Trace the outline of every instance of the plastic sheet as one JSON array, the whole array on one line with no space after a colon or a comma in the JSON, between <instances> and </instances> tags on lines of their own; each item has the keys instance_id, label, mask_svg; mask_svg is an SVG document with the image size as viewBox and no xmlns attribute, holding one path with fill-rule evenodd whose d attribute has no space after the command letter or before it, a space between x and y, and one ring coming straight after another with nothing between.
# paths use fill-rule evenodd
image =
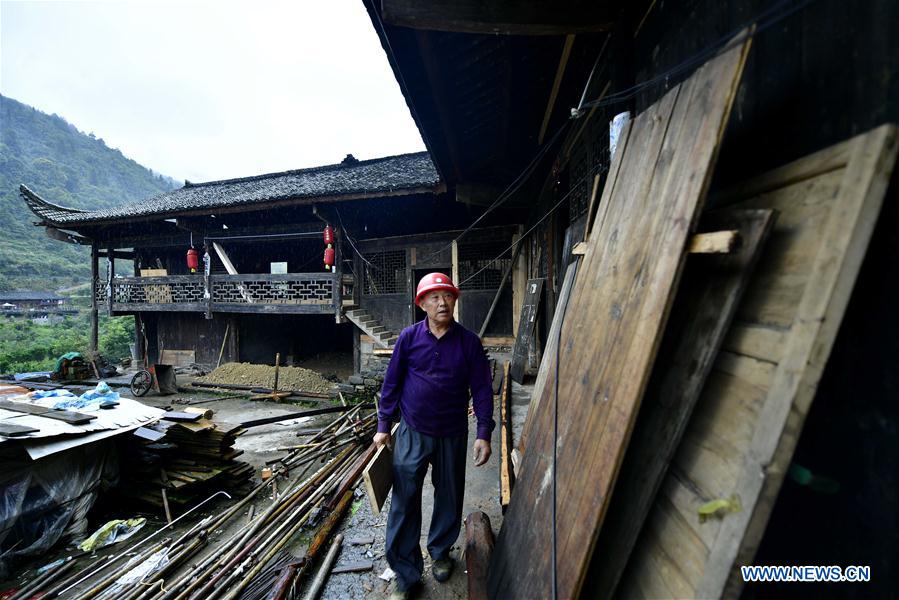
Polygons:
<instances>
[{"instance_id":1,"label":"plastic sheet","mask_svg":"<svg viewBox=\"0 0 899 600\"><path fill-rule=\"evenodd\" d=\"M17 561L24 557L43 553L59 541L84 537L87 525L86 515L100 491L117 479L118 471L115 449L110 439L84 445L33 461L17 446L0 453L0 578L7 577Z\"/></svg>"},{"instance_id":2,"label":"plastic sheet","mask_svg":"<svg viewBox=\"0 0 899 600\"><path fill-rule=\"evenodd\" d=\"M92 551L127 539L139 531L146 523L146 518L140 517L126 520L118 519L107 522L90 536L77 546L83 551Z\"/></svg>"}]
</instances>

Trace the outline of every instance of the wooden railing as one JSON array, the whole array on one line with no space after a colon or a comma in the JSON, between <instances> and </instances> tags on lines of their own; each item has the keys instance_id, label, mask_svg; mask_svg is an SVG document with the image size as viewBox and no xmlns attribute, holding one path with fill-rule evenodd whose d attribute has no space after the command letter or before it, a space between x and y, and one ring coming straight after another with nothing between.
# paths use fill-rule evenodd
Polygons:
<instances>
[{"instance_id":1,"label":"wooden railing","mask_svg":"<svg viewBox=\"0 0 899 600\"><path fill-rule=\"evenodd\" d=\"M340 275L329 273L298 273L294 274L188 275L173 275L157 277L115 277L109 286L104 278L96 281L95 292L98 306L112 313L128 313L140 311L173 311L204 312L210 315L214 312L338 314L341 306L341 294Z\"/></svg>"}]
</instances>

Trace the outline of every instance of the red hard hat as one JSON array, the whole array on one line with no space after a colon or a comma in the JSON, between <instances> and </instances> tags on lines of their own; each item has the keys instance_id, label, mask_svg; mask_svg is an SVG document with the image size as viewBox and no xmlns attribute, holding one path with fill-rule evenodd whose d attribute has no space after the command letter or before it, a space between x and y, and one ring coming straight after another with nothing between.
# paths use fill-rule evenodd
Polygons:
<instances>
[{"instance_id":1,"label":"red hard hat","mask_svg":"<svg viewBox=\"0 0 899 600\"><path fill-rule=\"evenodd\" d=\"M443 273L436 272L425 275L418 283L415 300L416 305L420 306L420 302L422 297L429 292L436 290L449 290L457 299L461 291L453 284L451 279Z\"/></svg>"}]
</instances>

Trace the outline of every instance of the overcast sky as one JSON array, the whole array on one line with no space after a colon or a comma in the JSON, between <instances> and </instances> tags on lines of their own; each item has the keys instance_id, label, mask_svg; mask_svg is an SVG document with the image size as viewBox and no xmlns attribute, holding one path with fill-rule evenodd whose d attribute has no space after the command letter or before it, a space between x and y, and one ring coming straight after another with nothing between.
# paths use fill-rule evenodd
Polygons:
<instances>
[{"instance_id":1,"label":"overcast sky","mask_svg":"<svg viewBox=\"0 0 899 600\"><path fill-rule=\"evenodd\" d=\"M123 0L96 2L1 1L0 6L0 93L51 114L55 112L84 132L91 132L146 167L180 180L207 181L339 162L348 153L364 159L425 149L361 0L294 1L194 0Z\"/></svg>"}]
</instances>

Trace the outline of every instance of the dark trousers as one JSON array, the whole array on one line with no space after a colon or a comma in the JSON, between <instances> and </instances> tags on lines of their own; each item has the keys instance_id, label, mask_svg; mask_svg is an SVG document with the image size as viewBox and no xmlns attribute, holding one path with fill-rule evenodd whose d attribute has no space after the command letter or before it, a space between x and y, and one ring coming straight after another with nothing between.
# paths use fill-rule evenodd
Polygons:
<instances>
[{"instance_id":1,"label":"dark trousers","mask_svg":"<svg viewBox=\"0 0 899 600\"><path fill-rule=\"evenodd\" d=\"M422 518L421 505L423 484L428 465L432 465L432 482L434 489L434 502L427 547L433 560L448 558L450 549L460 534L465 477L467 436L441 438L418 433L410 428L402 420L394 441L393 488L386 537L386 556L389 564L396 573L400 587L405 589L421 579L424 564L420 544Z\"/></svg>"}]
</instances>

